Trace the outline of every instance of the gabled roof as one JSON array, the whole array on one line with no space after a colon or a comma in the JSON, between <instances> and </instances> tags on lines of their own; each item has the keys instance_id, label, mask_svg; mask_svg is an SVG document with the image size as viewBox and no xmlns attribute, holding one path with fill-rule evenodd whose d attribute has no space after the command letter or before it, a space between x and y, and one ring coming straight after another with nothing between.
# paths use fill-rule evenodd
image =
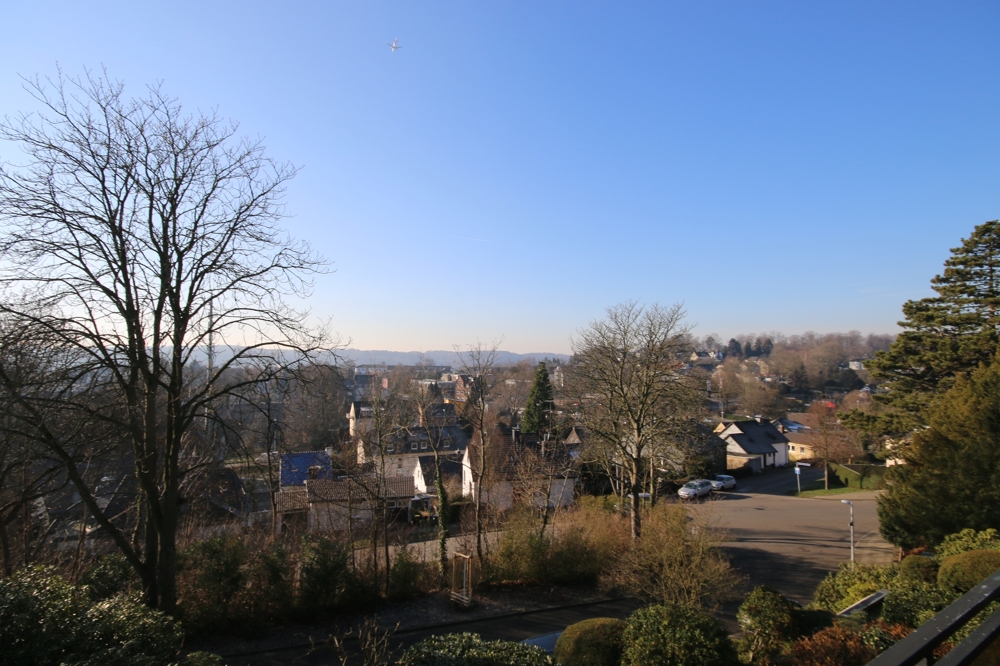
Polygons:
<instances>
[{"instance_id":1,"label":"gabled roof","mask_svg":"<svg viewBox=\"0 0 1000 666\"><path fill-rule=\"evenodd\" d=\"M366 477L362 479L347 479L329 480L325 479L309 480L306 485L309 503L363 501L374 494L383 499L392 499L411 498L415 493L414 479L409 476L398 476L379 479L375 477Z\"/></svg>"},{"instance_id":2,"label":"gabled roof","mask_svg":"<svg viewBox=\"0 0 1000 666\"><path fill-rule=\"evenodd\" d=\"M280 490L276 495L277 512L281 513L304 510L308 510L308 491L304 488L295 488Z\"/></svg>"},{"instance_id":3,"label":"gabled roof","mask_svg":"<svg viewBox=\"0 0 1000 666\"><path fill-rule=\"evenodd\" d=\"M736 444L747 453L756 454L775 454L774 444L788 444L788 439L769 421L763 418L760 422L755 420L733 422L719 435L728 442Z\"/></svg>"},{"instance_id":4,"label":"gabled roof","mask_svg":"<svg viewBox=\"0 0 1000 666\"><path fill-rule=\"evenodd\" d=\"M329 454L325 451L310 451L285 454L281 455L280 480L280 486L302 486L309 477L309 467L319 467L319 479L332 479L332 461Z\"/></svg>"}]
</instances>

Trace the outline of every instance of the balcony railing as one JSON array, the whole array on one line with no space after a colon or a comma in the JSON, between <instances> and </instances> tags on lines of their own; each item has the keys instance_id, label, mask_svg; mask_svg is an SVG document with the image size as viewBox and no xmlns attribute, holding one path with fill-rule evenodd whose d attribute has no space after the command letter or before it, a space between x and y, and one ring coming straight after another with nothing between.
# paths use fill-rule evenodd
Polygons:
<instances>
[{"instance_id":1,"label":"balcony railing","mask_svg":"<svg viewBox=\"0 0 1000 666\"><path fill-rule=\"evenodd\" d=\"M995 654L1000 651L1000 611L994 613L965 639L939 660L935 661L933 652L937 648L991 602L1000 598L1000 571L997 571L948 607L937 614L912 633L870 662L867 666L912 666L935 663L939 666L960 666L977 664L977 658L992 647L991 654L997 661L991 660L980 662L991 664L1000 662Z\"/></svg>"}]
</instances>

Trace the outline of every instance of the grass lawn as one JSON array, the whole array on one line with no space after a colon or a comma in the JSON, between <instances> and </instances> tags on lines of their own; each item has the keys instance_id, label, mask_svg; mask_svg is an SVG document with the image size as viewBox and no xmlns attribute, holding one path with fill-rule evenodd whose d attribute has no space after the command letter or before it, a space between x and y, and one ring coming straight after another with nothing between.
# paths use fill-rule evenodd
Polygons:
<instances>
[{"instance_id":1,"label":"grass lawn","mask_svg":"<svg viewBox=\"0 0 1000 666\"><path fill-rule=\"evenodd\" d=\"M842 485L836 478L831 475L829 490L824 489L824 481L820 479L810 484L803 484L803 489L801 493L792 491L787 494L799 497L808 498L858 492L863 492L858 489Z\"/></svg>"}]
</instances>

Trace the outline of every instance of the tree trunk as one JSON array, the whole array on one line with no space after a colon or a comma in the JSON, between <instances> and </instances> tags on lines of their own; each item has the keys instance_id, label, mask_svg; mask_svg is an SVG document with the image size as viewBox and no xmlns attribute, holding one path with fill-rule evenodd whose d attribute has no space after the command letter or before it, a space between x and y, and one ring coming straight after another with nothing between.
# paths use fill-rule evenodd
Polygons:
<instances>
[{"instance_id":1,"label":"tree trunk","mask_svg":"<svg viewBox=\"0 0 1000 666\"><path fill-rule=\"evenodd\" d=\"M0 521L0 554L3 558L3 572L6 578L13 575L13 564L9 540L8 527L6 522Z\"/></svg>"},{"instance_id":2,"label":"tree trunk","mask_svg":"<svg viewBox=\"0 0 1000 666\"><path fill-rule=\"evenodd\" d=\"M641 522L639 497L642 487L638 461L633 458L632 465L630 483L632 489L631 508L631 533L633 541L639 539L641 535Z\"/></svg>"},{"instance_id":3,"label":"tree trunk","mask_svg":"<svg viewBox=\"0 0 1000 666\"><path fill-rule=\"evenodd\" d=\"M438 496L438 525L439 569L441 588L447 586L448 561L447 544L448 533L446 520L449 512L448 500L440 467L439 455L435 452L436 479L435 483Z\"/></svg>"}]
</instances>

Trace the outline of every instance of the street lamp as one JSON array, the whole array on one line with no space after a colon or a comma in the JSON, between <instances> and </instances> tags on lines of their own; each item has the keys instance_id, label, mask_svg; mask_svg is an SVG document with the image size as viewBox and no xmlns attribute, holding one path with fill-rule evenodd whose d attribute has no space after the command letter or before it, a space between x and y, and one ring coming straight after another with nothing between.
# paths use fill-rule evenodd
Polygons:
<instances>
[{"instance_id":1,"label":"street lamp","mask_svg":"<svg viewBox=\"0 0 1000 666\"><path fill-rule=\"evenodd\" d=\"M851 559L852 569L854 568L855 558L854 528L854 522L853 503L848 500L841 500L842 503L850 506L850 531L851 553Z\"/></svg>"}]
</instances>

